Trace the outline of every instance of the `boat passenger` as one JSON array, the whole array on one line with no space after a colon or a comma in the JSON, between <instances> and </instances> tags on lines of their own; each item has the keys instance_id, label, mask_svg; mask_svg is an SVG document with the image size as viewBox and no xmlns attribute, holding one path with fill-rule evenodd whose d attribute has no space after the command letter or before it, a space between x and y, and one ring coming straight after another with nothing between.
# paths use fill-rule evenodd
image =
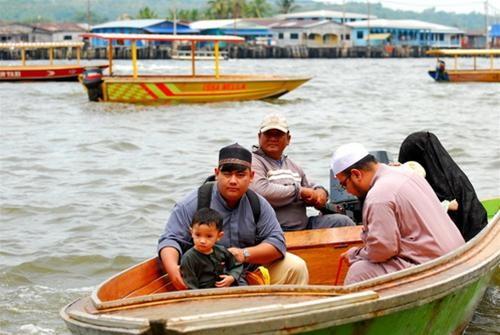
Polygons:
<instances>
[{"instance_id":1,"label":"boat passenger","mask_svg":"<svg viewBox=\"0 0 500 335\"><path fill-rule=\"evenodd\" d=\"M350 143L340 147L333 153L331 168L342 187L352 194L363 200L362 216L363 226L362 238L363 246L349 249L343 256L350 265L344 284L350 284L397 271L432 260L458 248L465 243L457 228L443 209L435 193L423 177L406 169L394 167L379 163L360 143Z\"/></svg>"},{"instance_id":2,"label":"boat passenger","mask_svg":"<svg viewBox=\"0 0 500 335\"><path fill-rule=\"evenodd\" d=\"M248 189L255 173L251 170L252 153L236 143L222 148L219 153L219 161L218 166L215 170L216 182L211 192L210 207L218 211L223 217L223 235L219 243L227 248L234 256L237 262L243 263L246 270L252 270L259 265L264 265L269 271L271 279L271 284L289 284L304 285L308 283L308 271L305 262L299 257L287 252L283 232L280 227L273 209L264 198L254 193L260 205L259 216L255 220ZM158 251L164 268L176 289L180 290L188 288L179 271L179 259L193 244L189 231L190 224L197 209L198 197L198 190L194 190L175 206L167 222L164 233L159 238Z\"/></svg>"},{"instance_id":3,"label":"boat passenger","mask_svg":"<svg viewBox=\"0 0 500 335\"><path fill-rule=\"evenodd\" d=\"M202 208L194 214L190 231L194 246L185 253L181 259L181 273L184 280L189 289L194 289L220 287L238 286L247 284L242 275L243 271L243 264L236 262L235 257L224 247L215 243L221 239L224 234L222 230L223 221L221 215L215 210L208 208Z\"/></svg>"},{"instance_id":4,"label":"boat passenger","mask_svg":"<svg viewBox=\"0 0 500 335\"><path fill-rule=\"evenodd\" d=\"M320 185L310 182L301 167L284 154L284 150L290 143L291 138L288 123L284 116L279 114L268 114L262 121L258 134L259 147L254 146L253 151L252 166L255 176L250 187L265 198L273 206L282 229L286 231L347 226L354 226L355 224L348 216L341 214L330 214L307 217L307 206L313 206L319 210L323 209L328 199L328 191Z\"/></svg>"},{"instance_id":5,"label":"boat passenger","mask_svg":"<svg viewBox=\"0 0 500 335\"><path fill-rule=\"evenodd\" d=\"M428 132L415 132L407 137L403 142L400 148L398 160L402 163L409 161L416 161L422 165L426 172L426 179L429 183L436 194L440 201L451 200L456 199L458 203L458 210L448 213L466 241L468 241L481 231L487 224L487 213L479 200L471 183L465 174L455 162L440 142L435 134Z\"/></svg>"}]
</instances>

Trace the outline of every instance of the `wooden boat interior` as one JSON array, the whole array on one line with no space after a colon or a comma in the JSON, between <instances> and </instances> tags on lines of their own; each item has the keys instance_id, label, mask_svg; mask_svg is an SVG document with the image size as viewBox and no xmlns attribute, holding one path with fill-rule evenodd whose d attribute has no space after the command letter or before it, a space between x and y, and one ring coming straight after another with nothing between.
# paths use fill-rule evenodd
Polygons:
<instances>
[{"instance_id":1,"label":"wooden boat interior","mask_svg":"<svg viewBox=\"0 0 500 335\"><path fill-rule=\"evenodd\" d=\"M345 227L330 229L321 229L310 231L289 232L285 233L288 251L301 257L306 261L310 274L310 285L334 285L336 280L341 284L349 267L343 264L339 265L340 255L351 247L361 245L360 235L361 226L355 227ZM152 258L130 269L118 274L102 284L98 289L95 296L97 303L161 293L173 291L173 287L163 269L158 258Z\"/></svg>"}]
</instances>

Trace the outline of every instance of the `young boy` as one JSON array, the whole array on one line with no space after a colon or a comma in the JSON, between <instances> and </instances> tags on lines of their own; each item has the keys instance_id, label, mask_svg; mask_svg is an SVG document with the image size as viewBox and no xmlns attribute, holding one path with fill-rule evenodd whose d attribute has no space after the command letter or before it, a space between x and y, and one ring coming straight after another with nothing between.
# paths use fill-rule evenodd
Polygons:
<instances>
[{"instance_id":1,"label":"young boy","mask_svg":"<svg viewBox=\"0 0 500 335\"><path fill-rule=\"evenodd\" d=\"M185 253L181 260L181 272L184 280L189 289L195 289L246 285L246 281L242 278L243 264L237 263L233 255L223 247L215 244L223 235L222 218L218 212L209 208L202 208L195 213L190 228L194 246Z\"/></svg>"}]
</instances>

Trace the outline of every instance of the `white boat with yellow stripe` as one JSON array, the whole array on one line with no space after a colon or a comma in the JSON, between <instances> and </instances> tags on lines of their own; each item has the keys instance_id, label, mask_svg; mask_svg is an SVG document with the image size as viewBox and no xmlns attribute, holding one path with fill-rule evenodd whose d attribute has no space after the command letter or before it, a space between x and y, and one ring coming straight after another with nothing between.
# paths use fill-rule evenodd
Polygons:
<instances>
[{"instance_id":1,"label":"white boat with yellow stripe","mask_svg":"<svg viewBox=\"0 0 500 335\"><path fill-rule=\"evenodd\" d=\"M89 38L103 39L108 41L109 75L105 76L98 69L88 71L81 77L81 81L88 91L89 99L95 101L145 104L200 103L230 101L240 101L278 98L296 88L311 79L310 77L298 76L261 75L257 74L248 75L244 74L230 75L221 74L219 64L219 43L244 43L244 38L236 36L182 35L129 34L87 33L82 36ZM137 41L175 42L176 41L187 42L191 44L191 75L139 75L137 61ZM130 40L132 64L132 75L113 75L113 45L115 41L122 44ZM196 74L196 48L198 43L213 43L214 51L214 75Z\"/></svg>"}]
</instances>

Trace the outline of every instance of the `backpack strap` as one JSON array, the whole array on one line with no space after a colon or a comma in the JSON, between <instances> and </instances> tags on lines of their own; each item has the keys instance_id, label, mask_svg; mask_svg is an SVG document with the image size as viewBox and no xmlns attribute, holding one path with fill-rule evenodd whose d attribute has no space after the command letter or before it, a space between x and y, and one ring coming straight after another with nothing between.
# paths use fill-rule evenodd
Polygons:
<instances>
[{"instance_id":1,"label":"backpack strap","mask_svg":"<svg viewBox=\"0 0 500 335\"><path fill-rule=\"evenodd\" d=\"M198 197L197 210L204 208L210 208L212 191L214 183L212 182L205 182L205 183L201 185L198 189Z\"/></svg>"},{"instance_id":2,"label":"backpack strap","mask_svg":"<svg viewBox=\"0 0 500 335\"><path fill-rule=\"evenodd\" d=\"M213 182L206 182L198 188L198 198L197 209L206 208L210 208L212 191L213 187L215 183ZM256 193L248 188L246 194L249 200L253 215L255 224L257 223L260 217L261 212L261 208L259 199Z\"/></svg>"},{"instance_id":3,"label":"backpack strap","mask_svg":"<svg viewBox=\"0 0 500 335\"><path fill-rule=\"evenodd\" d=\"M257 195L253 190L249 189L248 189L246 193L247 196L249 200L252 210L254 218L254 222L256 225L259 220L261 212L261 208L259 199Z\"/></svg>"}]
</instances>

